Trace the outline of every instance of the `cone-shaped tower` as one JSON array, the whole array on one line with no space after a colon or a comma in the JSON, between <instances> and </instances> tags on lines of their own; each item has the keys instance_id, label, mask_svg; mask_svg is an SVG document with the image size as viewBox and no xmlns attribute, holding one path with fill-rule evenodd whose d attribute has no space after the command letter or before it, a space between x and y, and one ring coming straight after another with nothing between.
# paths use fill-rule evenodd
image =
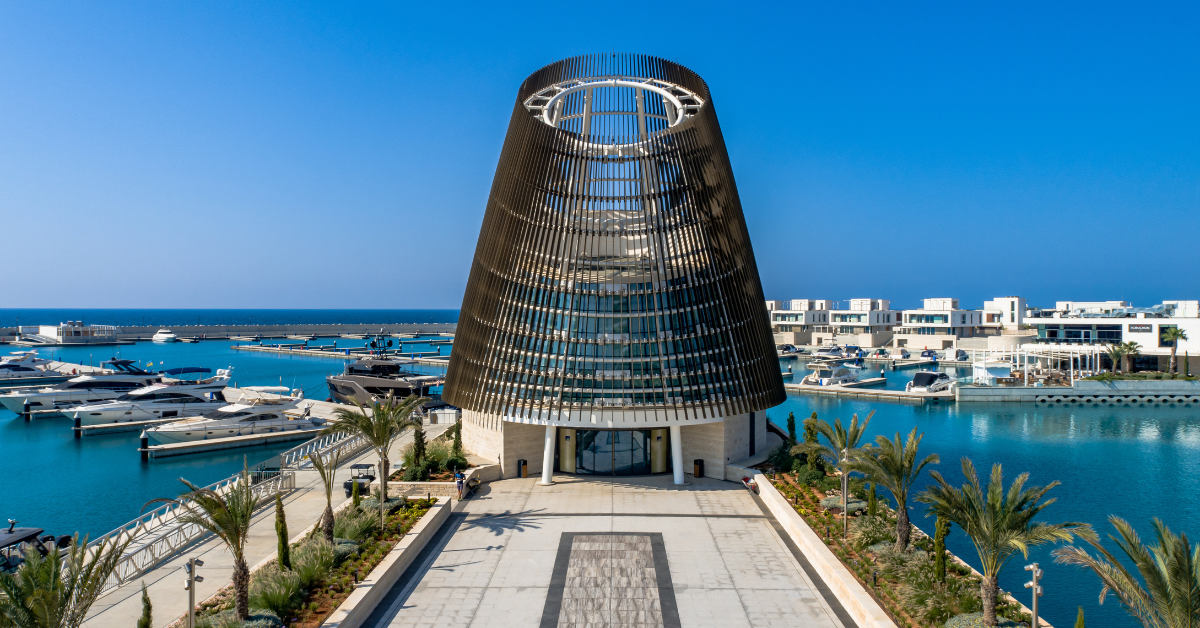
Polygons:
<instances>
[{"instance_id":1,"label":"cone-shaped tower","mask_svg":"<svg viewBox=\"0 0 1200 628\"><path fill-rule=\"evenodd\" d=\"M562 471L606 473L603 459L611 449L615 468L630 454L634 472L663 470L667 456L674 459L677 480L682 482L681 458L711 460L723 470L726 457L735 461L765 439L764 410L782 402L785 397L757 270L731 168L708 87L692 70L649 56L604 54L566 59L535 72L521 85L492 187L460 316L443 398L464 409L464 438L475 453L500 459L510 476L523 454L534 468L541 456L547 481L556 458ZM523 423L547 427L536 451L518 443L541 438ZM707 426L703 437L690 440L680 426ZM720 443L702 449L720 432Z\"/></svg>"}]
</instances>

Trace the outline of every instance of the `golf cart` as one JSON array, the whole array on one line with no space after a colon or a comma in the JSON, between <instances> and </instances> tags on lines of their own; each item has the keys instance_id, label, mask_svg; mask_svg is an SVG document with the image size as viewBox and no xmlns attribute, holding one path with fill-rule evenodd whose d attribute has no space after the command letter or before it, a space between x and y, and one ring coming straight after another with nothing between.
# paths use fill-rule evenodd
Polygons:
<instances>
[{"instance_id":1,"label":"golf cart","mask_svg":"<svg viewBox=\"0 0 1200 628\"><path fill-rule=\"evenodd\" d=\"M53 550L68 548L72 542L72 537L64 535L57 538L52 535L40 536L44 530L37 528L16 528L16 520L8 519L9 526L7 530L0 529L0 573L13 573L25 559L23 555L27 548L34 549L44 556Z\"/></svg>"},{"instance_id":2,"label":"golf cart","mask_svg":"<svg viewBox=\"0 0 1200 628\"><path fill-rule=\"evenodd\" d=\"M344 482L345 493L348 498L352 496L354 484L358 484L360 496L367 496L370 491L370 485L376 478L374 465L368 464L353 464L350 468L352 477Z\"/></svg>"}]
</instances>

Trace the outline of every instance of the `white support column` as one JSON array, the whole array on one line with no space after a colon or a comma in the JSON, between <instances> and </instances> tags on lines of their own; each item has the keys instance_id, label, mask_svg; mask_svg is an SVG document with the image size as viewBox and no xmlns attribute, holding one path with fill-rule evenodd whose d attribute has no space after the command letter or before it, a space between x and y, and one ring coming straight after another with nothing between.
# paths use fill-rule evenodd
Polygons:
<instances>
[{"instance_id":1,"label":"white support column","mask_svg":"<svg viewBox=\"0 0 1200 628\"><path fill-rule=\"evenodd\" d=\"M538 485L553 485L553 472L556 429L554 425L547 425L544 440L544 448L542 478Z\"/></svg>"},{"instance_id":2,"label":"white support column","mask_svg":"<svg viewBox=\"0 0 1200 628\"><path fill-rule=\"evenodd\" d=\"M673 425L669 427L669 435L671 443L672 461L674 485L682 485L686 484L685 480L681 436L681 427L677 425Z\"/></svg>"}]
</instances>

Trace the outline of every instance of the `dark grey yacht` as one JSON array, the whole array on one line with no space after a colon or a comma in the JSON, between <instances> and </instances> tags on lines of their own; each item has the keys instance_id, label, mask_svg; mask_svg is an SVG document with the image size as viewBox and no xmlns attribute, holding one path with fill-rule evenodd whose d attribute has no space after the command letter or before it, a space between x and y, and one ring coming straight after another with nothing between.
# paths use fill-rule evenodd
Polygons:
<instances>
[{"instance_id":1,"label":"dark grey yacht","mask_svg":"<svg viewBox=\"0 0 1200 628\"><path fill-rule=\"evenodd\" d=\"M401 362L393 358L373 356L346 365L344 374L327 376L327 382L331 400L340 403L357 403L368 404L375 400L388 397L403 398L411 395L430 396L429 389L444 384L444 377L437 375L424 375L403 370Z\"/></svg>"}]
</instances>

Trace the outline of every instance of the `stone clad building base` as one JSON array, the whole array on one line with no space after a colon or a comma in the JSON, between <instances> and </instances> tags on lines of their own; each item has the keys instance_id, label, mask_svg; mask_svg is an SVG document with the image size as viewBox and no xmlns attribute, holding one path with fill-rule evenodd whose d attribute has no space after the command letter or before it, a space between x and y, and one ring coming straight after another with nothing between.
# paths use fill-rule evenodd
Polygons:
<instances>
[{"instance_id":1,"label":"stone clad building base","mask_svg":"<svg viewBox=\"0 0 1200 628\"><path fill-rule=\"evenodd\" d=\"M680 425L685 474L692 474L696 458L704 460L705 475L717 479L738 479L724 477L726 464L739 461L758 453L763 453L767 445L767 418L764 411L724 418L720 421L698 424L677 423L647 424L644 429ZM471 453L499 464L504 478L517 478L517 460L527 460L529 478L541 474L545 449L545 425L506 421L498 416L464 410L462 417L462 438L464 448ZM602 425L573 426L568 427L606 427Z\"/></svg>"}]
</instances>

